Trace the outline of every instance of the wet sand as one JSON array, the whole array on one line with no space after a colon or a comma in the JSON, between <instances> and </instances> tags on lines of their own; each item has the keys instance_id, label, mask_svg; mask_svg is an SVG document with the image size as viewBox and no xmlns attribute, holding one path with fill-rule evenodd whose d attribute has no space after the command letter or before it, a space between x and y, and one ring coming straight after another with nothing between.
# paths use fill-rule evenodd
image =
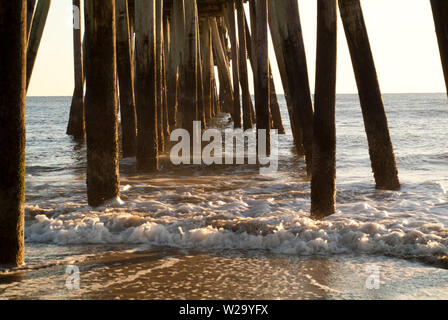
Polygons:
<instances>
[{"instance_id":1,"label":"wet sand","mask_svg":"<svg viewBox=\"0 0 448 320\"><path fill-rule=\"evenodd\" d=\"M121 252L108 252L92 255L79 255L81 261L55 261L45 266L30 265L15 271L0 274L0 299L91 299L95 300L114 299L191 299L195 300L208 299L294 299L448 299L448 270L424 265L418 262L370 256L297 257L282 255L268 254L258 251L233 251L207 252L161 248L151 249L142 247L133 252L121 247ZM66 286L66 267L70 264L78 265L80 272L80 290L68 290ZM372 274L372 270L379 270L380 289L370 289L365 285ZM97 250L93 246L91 251Z\"/></svg>"}]
</instances>

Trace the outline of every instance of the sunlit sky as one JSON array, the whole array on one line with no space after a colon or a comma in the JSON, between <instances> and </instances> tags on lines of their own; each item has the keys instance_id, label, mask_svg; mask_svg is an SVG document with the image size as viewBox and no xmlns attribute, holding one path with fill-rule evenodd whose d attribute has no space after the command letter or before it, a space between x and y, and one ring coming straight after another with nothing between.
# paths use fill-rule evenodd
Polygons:
<instances>
[{"instance_id":1,"label":"sunlit sky","mask_svg":"<svg viewBox=\"0 0 448 320\"><path fill-rule=\"evenodd\" d=\"M381 88L384 93L439 92L444 92L445 88L430 4L430 0L361 0ZM54 0L50 11L30 86L28 94L32 96L72 96L74 84L73 65L73 52L71 0ZM311 89L314 90L314 85L316 34L316 0L299 0L302 25L307 55ZM339 24L338 75L337 93L357 93L353 71L341 21ZM273 66L278 92L282 92L281 83L276 65L274 52L271 45L270 55Z\"/></svg>"}]
</instances>

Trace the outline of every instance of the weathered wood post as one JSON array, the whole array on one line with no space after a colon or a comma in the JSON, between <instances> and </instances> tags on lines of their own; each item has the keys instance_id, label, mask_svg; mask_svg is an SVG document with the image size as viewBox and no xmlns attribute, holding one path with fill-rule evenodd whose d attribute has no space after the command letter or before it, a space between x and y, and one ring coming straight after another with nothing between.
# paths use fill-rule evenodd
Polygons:
<instances>
[{"instance_id":1,"label":"weathered wood post","mask_svg":"<svg viewBox=\"0 0 448 320\"><path fill-rule=\"evenodd\" d=\"M270 152L270 135L271 123L269 103L270 96L269 91L269 80L268 57L268 33L267 2L269 0L256 0L256 39L257 44L256 49L256 60L257 66L256 71L258 80L256 84L257 90L255 90L255 102L256 116L257 130L264 129L266 130L266 151L268 155ZM259 145L258 134L257 136L257 145Z\"/></svg>"},{"instance_id":2,"label":"weathered wood post","mask_svg":"<svg viewBox=\"0 0 448 320\"><path fill-rule=\"evenodd\" d=\"M183 114L182 121L182 125L192 136L193 130L193 123L198 117L197 74L197 41L196 18L196 0L184 0L185 19L185 23L183 47L182 62L180 77L182 77L179 103L181 105Z\"/></svg>"},{"instance_id":3,"label":"weathered wood post","mask_svg":"<svg viewBox=\"0 0 448 320\"><path fill-rule=\"evenodd\" d=\"M174 37L173 30L175 33L175 29L173 28L174 20L174 3L173 6L170 20L166 19L164 31L165 31L165 44L166 74L167 109L168 119L170 129L176 127L176 117L177 91L177 73L176 50L174 41Z\"/></svg>"},{"instance_id":4,"label":"weathered wood post","mask_svg":"<svg viewBox=\"0 0 448 320\"><path fill-rule=\"evenodd\" d=\"M27 29L26 27L27 35L27 42L29 37L31 29L34 13L36 2L38 0L27 0Z\"/></svg>"},{"instance_id":5,"label":"weathered wood post","mask_svg":"<svg viewBox=\"0 0 448 320\"><path fill-rule=\"evenodd\" d=\"M165 30L164 32L164 47L162 51L162 85L163 107L163 129L164 135L166 138L164 139L169 139L170 134L169 119L168 111L167 92L167 75L166 66L167 48L165 44L166 42L169 42L169 40L167 41L165 35Z\"/></svg>"},{"instance_id":6,"label":"weathered wood post","mask_svg":"<svg viewBox=\"0 0 448 320\"><path fill-rule=\"evenodd\" d=\"M163 84L163 68L162 70L163 56L162 52L163 50L163 0L155 0L156 4L156 70L156 81L157 85L156 92L157 101L158 137L158 143L159 151L163 152L165 147L164 136L163 123L164 117Z\"/></svg>"},{"instance_id":7,"label":"weathered wood post","mask_svg":"<svg viewBox=\"0 0 448 320\"><path fill-rule=\"evenodd\" d=\"M136 83L135 90L137 117L137 169L141 171L151 171L158 170L158 143L157 120L156 73L156 47L155 43L156 37L155 14L156 10L155 5L155 0L135 0L135 43Z\"/></svg>"},{"instance_id":8,"label":"weathered wood post","mask_svg":"<svg viewBox=\"0 0 448 320\"><path fill-rule=\"evenodd\" d=\"M316 219L320 219L333 214L335 210L336 182L336 129L335 118L337 51L337 0L318 0L317 37L315 102L314 122L312 178L311 187L311 216Z\"/></svg>"},{"instance_id":9,"label":"weathered wood post","mask_svg":"<svg viewBox=\"0 0 448 320\"><path fill-rule=\"evenodd\" d=\"M448 2L445 0L431 0L431 3L437 36L439 47L442 64L447 92L448 95Z\"/></svg>"},{"instance_id":10,"label":"weathered wood post","mask_svg":"<svg viewBox=\"0 0 448 320\"><path fill-rule=\"evenodd\" d=\"M235 5L233 1L232 1L227 4L225 18L226 23L230 39L232 60L233 89L233 112L234 128L241 128L241 107L239 69L239 53L238 44L236 36L235 13Z\"/></svg>"},{"instance_id":11,"label":"weathered wood post","mask_svg":"<svg viewBox=\"0 0 448 320\"><path fill-rule=\"evenodd\" d=\"M220 91L223 90L224 97L225 99L225 103L230 106L233 106L233 90L232 88L230 74L226 60L226 58L220 37L218 28L216 18L210 18L210 24L212 33L213 47L217 61L219 76ZM224 106L224 110L226 109Z\"/></svg>"},{"instance_id":12,"label":"weathered wood post","mask_svg":"<svg viewBox=\"0 0 448 320\"><path fill-rule=\"evenodd\" d=\"M116 26L117 48L117 61L120 95L120 106L122 133L122 150L123 158L132 157L136 155L137 145L137 125L135 101L134 90L134 65L131 51L131 35L129 25L129 13L128 0L116 0Z\"/></svg>"},{"instance_id":13,"label":"weathered wood post","mask_svg":"<svg viewBox=\"0 0 448 320\"><path fill-rule=\"evenodd\" d=\"M294 108L290 90L288 86L288 82L286 70L286 63L284 59L283 54L281 47L282 40L281 42L279 27L276 21L275 7L273 7L270 1L268 15L272 41L281 79L288 111L292 133L296 150L298 154L304 154L303 142L303 138L302 131L299 119L294 117Z\"/></svg>"},{"instance_id":14,"label":"weathered wood post","mask_svg":"<svg viewBox=\"0 0 448 320\"><path fill-rule=\"evenodd\" d=\"M248 69L247 63L246 30L246 24L243 4L243 0L237 0L236 3L238 25L239 57L239 69L240 75L239 75L241 87L242 94L243 112L243 126L244 130L249 130L247 129L253 128L253 120L251 114L251 100L249 88Z\"/></svg>"},{"instance_id":15,"label":"weathered wood post","mask_svg":"<svg viewBox=\"0 0 448 320\"><path fill-rule=\"evenodd\" d=\"M26 51L27 5L26 0L16 0L14 1L5 1L0 7L0 37L3 48L0 52L0 109L0 148L2 155L0 161L1 172L0 177L0 266L13 267L18 266L24 263L24 215L25 193L25 125L26 83Z\"/></svg>"},{"instance_id":16,"label":"weathered wood post","mask_svg":"<svg viewBox=\"0 0 448 320\"><path fill-rule=\"evenodd\" d=\"M173 117L171 125L175 127L179 126L178 120L181 120L182 108L180 104L181 92L183 89L183 75L182 53L185 28L185 17L184 0L179 1L173 1L172 10L172 27L173 25L172 56L173 62L171 74L174 79L170 86L172 91L176 87L176 99L171 106L173 113Z\"/></svg>"},{"instance_id":17,"label":"weathered wood post","mask_svg":"<svg viewBox=\"0 0 448 320\"><path fill-rule=\"evenodd\" d=\"M302 33L298 4L297 0L286 0L282 1L270 1L270 9L272 29L271 36L280 38L274 41L279 45L284 60L280 65L285 68L284 72L287 79L287 86L291 95L292 109L293 113L292 118L294 124L293 127L296 132L296 137L302 135L307 167L307 173L311 175L312 165L313 109L307 67L306 57ZM300 127L301 133L297 132ZM278 33L273 31L278 29Z\"/></svg>"},{"instance_id":18,"label":"weathered wood post","mask_svg":"<svg viewBox=\"0 0 448 320\"><path fill-rule=\"evenodd\" d=\"M78 0L73 0L73 34L74 56L74 73L75 87L71 105L68 125L66 134L73 136L75 140L84 140L85 136L85 117L84 94L84 76L83 53L82 43L80 6L82 1Z\"/></svg>"},{"instance_id":19,"label":"weathered wood post","mask_svg":"<svg viewBox=\"0 0 448 320\"><path fill-rule=\"evenodd\" d=\"M202 60L203 65L204 85L204 99L205 115L205 119L207 120L211 119L212 115L212 74L213 70L212 59L212 49L210 27L209 23L207 18L201 20L200 25L200 37Z\"/></svg>"},{"instance_id":20,"label":"weathered wood post","mask_svg":"<svg viewBox=\"0 0 448 320\"><path fill-rule=\"evenodd\" d=\"M371 163L376 182L376 187L380 189L395 190L400 188L397 169L385 111L382 99L376 71L361 7L359 0L340 0L339 3L340 12L344 27L357 83L366 131L368 140Z\"/></svg>"},{"instance_id":21,"label":"weathered wood post","mask_svg":"<svg viewBox=\"0 0 448 320\"><path fill-rule=\"evenodd\" d=\"M202 61L201 42L200 44L201 36L200 38L199 21L198 16L196 16L197 40L196 45L197 43L197 86L198 108L198 116L197 120L201 122L202 129L206 127L205 107L204 88L204 79Z\"/></svg>"},{"instance_id":22,"label":"weathered wood post","mask_svg":"<svg viewBox=\"0 0 448 320\"><path fill-rule=\"evenodd\" d=\"M280 109L277 97L273 75L271 65L269 60L268 66L269 70L269 79L270 101L270 105L272 121L272 128L277 129L279 134L284 134L285 130L282 121ZM244 11L243 10L243 14L246 40L247 52L253 71L256 70L256 63L254 54L252 52L252 38ZM249 101L250 105L251 119L255 120L252 102L251 98Z\"/></svg>"},{"instance_id":23,"label":"weathered wood post","mask_svg":"<svg viewBox=\"0 0 448 320\"><path fill-rule=\"evenodd\" d=\"M101 206L105 201L118 197L120 190L120 184L118 164L118 104L116 68L115 6L115 0L105 0L100 2L93 0L86 0L85 5L85 13L86 31L88 39L86 46L86 119L87 153L87 184L88 202L90 206Z\"/></svg>"},{"instance_id":24,"label":"weathered wood post","mask_svg":"<svg viewBox=\"0 0 448 320\"><path fill-rule=\"evenodd\" d=\"M277 129L281 135L285 133L285 132L281 118L280 108L278 102L270 61L268 59L269 84L270 96L270 110L271 114L272 128ZM246 37L248 38L247 45L250 60L254 75L255 92L257 79L256 74L256 55L252 53L252 52L256 46L256 17L255 0L251 0L249 10L250 8L250 18L252 29L252 36L247 25L247 21L246 17L244 17L246 21ZM269 17L269 9L268 11L268 19ZM268 0L268 5L270 4Z\"/></svg>"},{"instance_id":25,"label":"weathered wood post","mask_svg":"<svg viewBox=\"0 0 448 320\"><path fill-rule=\"evenodd\" d=\"M35 62L40 44L42 37L51 3L51 0L39 0L37 4L30 33L28 44L27 53L27 89L28 89L32 74Z\"/></svg>"}]
</instances>

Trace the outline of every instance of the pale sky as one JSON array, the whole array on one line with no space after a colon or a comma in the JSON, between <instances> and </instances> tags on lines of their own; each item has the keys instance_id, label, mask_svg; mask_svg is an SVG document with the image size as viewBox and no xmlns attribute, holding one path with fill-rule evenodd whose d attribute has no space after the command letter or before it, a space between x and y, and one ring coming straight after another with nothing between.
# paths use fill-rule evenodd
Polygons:
<instances>
[{"instance_id":1,"label":"pale sky","mask_svg":"<svg viewBox=\"0 0 448 320\"><path fill-rule=\"evenodd\" d=\"M445 92L442 70L429 0L361 0L381 88L383 93L410 93ZM30 96L72 96L74 84L73 65L73 52L71 0L53 0L36 63L28 94ZM316 34L316 0L300 0L299 5L308 63L311 88L314 92L314 85ZM357 93L353 71L342 25L340 21L339 27L337 92L342 93ZM281 83L275 61L274 51L271 46L270 55L273 66L278 92L282 92Z\"/></svg>"}]
</instances>

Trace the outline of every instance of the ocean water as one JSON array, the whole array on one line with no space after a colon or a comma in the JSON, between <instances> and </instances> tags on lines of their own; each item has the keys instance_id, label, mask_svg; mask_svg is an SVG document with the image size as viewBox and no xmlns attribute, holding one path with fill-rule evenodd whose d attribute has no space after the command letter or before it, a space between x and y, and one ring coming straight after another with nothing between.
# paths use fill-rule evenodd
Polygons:
<instances>
[{"instance_id":1,"label":"ocean water","mask_svg":"<svg viewBox=\"0 0 448 320\"><path fill-rule=\"evenodd\" d=\"M337 95L337 213L323 221L309 220L310 200L310 180L306 177L304 159L295 155L284 97L279 97L287 134L279 136L279 168L276 174L260 175L257 166L235 165L208 167L204 165L173 166L166 155L162 156L160 172L143 176L135 170L135 158L120 161L121 197L99 208L87 206L85 181L86 163L86 148L65 135L71 98L65 97L32 97L27 99L27 120L26 265L14 270L0 271L0 298L90 298L94 299L113 298L193 298L337 299L352 298L392 299L411 298L448 298L448 102L445 94L397 94L384 97L402 188L398 191L375 191L358 95ZM80 267L81 287L78 291L66 289L66 265L76 265ZM367 284L372 273L379 276L379 287L372 289Z\"/></svg>"}]
</instances>

